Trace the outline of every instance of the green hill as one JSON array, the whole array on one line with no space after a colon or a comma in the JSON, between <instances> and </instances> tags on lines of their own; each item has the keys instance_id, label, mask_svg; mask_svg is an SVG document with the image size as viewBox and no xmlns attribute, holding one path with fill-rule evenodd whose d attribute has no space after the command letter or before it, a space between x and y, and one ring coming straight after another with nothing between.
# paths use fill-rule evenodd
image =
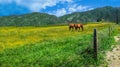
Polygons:
<instances>
[{"instance_id":1,"label":"green hill","mask_svg":"<svg viewBox=\"0 0 120 67\"><path fill-rule=\"evenodd\" d=\"M65 22L75 22L73 23L78 22L84 23L87 22L92 22L101 21L103 19L104 21L108 21L113 22L116 20L116 15L118 15L119 17L117 18L120 18L120 12L120 8L116 7L115 7L105 6L107 7L97 8L96 9L83 12L76 12L69 14L59 17L53 16L55 15L51 15L44 13L40 13L36 12L29 14L20 15L16 15L8 16L0 17L0 26L42 26L53 25L64 24L68 24ZM118 11L118 14L116 14L116 11ZM119 20L120 22L120 19Z\"/></svg>"},{"instance_id":2,"label":"green hill","mask_svg":"<svg viewBox=\"0 0 120 67\"><path fill-rule=\"evenodd\" d=\"M40 13L34 12L34 13L22 15L14 16L12 16L0 17L0 26L43 26L48 25L61 23L61 22L58 17L54 16L55 15L51 15L44 13Z\"/></svg>"},{"instance_id":3,"label":"green hill","mask_svg":"<svg viewBox=\"0 0 120 67\"><path fill-rule=\"evenodd\" d=\"M107 7L97 8L96 9L84 12L77 12L66 15L60 17L61 20L68 22L68 21L71 22L94 22L99 21L103 19L105 20L103 21L107 21L114 22L116 19L116 12L117 10L119 14L120 15L120 8L116 7L115 7L105 6ZM119 17L120 19L120 17L119 15Z\"/></svg>"}]
</instances>

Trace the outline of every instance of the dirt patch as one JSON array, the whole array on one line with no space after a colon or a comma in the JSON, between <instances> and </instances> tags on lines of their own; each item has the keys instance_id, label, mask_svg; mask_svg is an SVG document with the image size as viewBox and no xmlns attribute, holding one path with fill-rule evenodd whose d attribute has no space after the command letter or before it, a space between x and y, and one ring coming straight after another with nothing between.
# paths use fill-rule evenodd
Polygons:
<instances>
[{"instance_id":1,"label":"dirt patch","mask_svg":"<svg viewBox=\"0 0 120 67\"><path fill-rule=\"evenodd\" d=\"M106 60L108 64L108 67L120 67L120 45L116 45L115 48L114 47L112 51L108 51L106 54ZM120 38L116 36L114 37L116 42L120 41Z\"/></svg>"}]
</instances>

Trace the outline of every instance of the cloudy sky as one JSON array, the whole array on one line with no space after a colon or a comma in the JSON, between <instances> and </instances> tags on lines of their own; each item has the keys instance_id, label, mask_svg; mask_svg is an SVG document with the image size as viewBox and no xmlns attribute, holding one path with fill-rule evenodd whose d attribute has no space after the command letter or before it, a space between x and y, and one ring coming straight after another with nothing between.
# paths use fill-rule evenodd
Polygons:
<instances>
[{"instance_id":1,"label":"cloudy sky","mask_svg":"<svg viewBox=\"0 0 120 67\"><path fill-rule=\"evenodd\" d=\"M94 9L98 7L108 6L119 7L120 5L120 0L0 0L0 16L3 16L16 15L24 14L33 12L37 12L48 13L53 15L60 16L74 12L80 12Z\"/></svg>"}]
</instances>

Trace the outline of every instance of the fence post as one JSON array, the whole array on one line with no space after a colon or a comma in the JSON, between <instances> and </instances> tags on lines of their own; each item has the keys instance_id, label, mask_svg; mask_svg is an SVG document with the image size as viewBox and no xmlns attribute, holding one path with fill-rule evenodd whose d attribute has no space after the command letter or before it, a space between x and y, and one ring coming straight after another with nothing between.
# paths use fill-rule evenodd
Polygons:
<instances>
[{"instance_id":1,"label":"fence post","mask_svg":"<svg viewBox=\"0 0 120 67\"><path fill-rule=\"evenodd\" d=\"M111 35L111 27L109 25L109 39Z\"/></svg>"},{"instance_id":2,"label":"fence post","mask_svg":"<svg viewBox=\"0 0 120 67\"><path fill-rule=\"evenodd\" d=\"M94 29L93 36L93 45L94 55L94 59L97 60L97 31L98 30Z\"/></svg>"}]
</instances>

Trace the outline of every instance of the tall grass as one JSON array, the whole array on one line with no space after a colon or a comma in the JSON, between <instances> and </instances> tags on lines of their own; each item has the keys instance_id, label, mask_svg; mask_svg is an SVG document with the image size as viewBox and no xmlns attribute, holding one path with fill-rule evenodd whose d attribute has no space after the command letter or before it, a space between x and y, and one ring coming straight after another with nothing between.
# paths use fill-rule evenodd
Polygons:
<instances>
[{"instance_id":1,"label":"tall grass","mask_svg":"<svg viewBox=\"0 0 120 67\"><path fill-rule=\"evenodd\" d=\"M93 28L96 27L99 29L105 29L103 28L107 26L107 24L103 23L105 24L89 24L84 26L85 30L83 32L79 31L81 32L74 31L70 31L68 30L68 26L61 26L45 27L0 27L0 51L1 51L7 48L11 48L15 47L24 46L25 44L29 44L33 43L40 42L47 40L52 40L50 39L54 40L62 38L65 38L71 36L75 36L83 34L88 34L92 33Z\"/></svg>"},{"instance_id":2,"label":"tall grass","mask_svg":"<svg viewBox=\"0 0 120 67\"><path fill-rule=\"evenodd\" d=\"M107 30L109 26L108 24L89 24L85 26L85 31L81 32L71 31L71 32L66 30L68 30L66 26L60 27L62 26L56 27L46 27L41 29L41 28L31 28L26 27L18 28L11 28L16 30L20 33L15 33L14 35L16 36L17 34L18 38L17 39L18 41L23 39L30 39L28 38L34 36L38 37L38 39L38 41L36 41L30 42L33 40L25 40L28 42L26 43L25 44L23 40L22 43L23 46L16 47L12 48L13 47L8 48L9 46L10 45L5 45L7 43L4 43L5 46L4 50L1 52L0 53L0 66L3 67L27 67L40 67L60 67L60 66L64 67L68 67L72 66L75 67L90 66L99 65L103 63L104 63L104 52L102 51L105 51L111 47L114 42L113 37L113 35L109 38L108 35ZM98 32L98 40L99 44L98 51L98 62L96 62L93 58L93 43L92 45L93 37L93 29L96 28L97 28ZM9 36L8 34L11 29L5 28L8 30L6 36L5 34L6 38L8 36L13 37L13 35L11 32ZM20 34L23 36L22 39L20 39ZM111 34L114 34L116 33L116 30L114 30L115 31ZM13 44L13 46L16 46L16 44ZM2 33L1 37L3 35ZM41 40L39 40L40 37ZM23 30L22 32L20 31ZM5 32L0 32L3 33ZM41 33L43 32L44 34ZM36 38L33 39L35 39L37 40ZM8 41L3 41L6 42ZM3 29L5 29L4 27ZM14 32L13 30L12 32ZM104 35L103 33L104 31Z\"/></svg>"},{"instance_id":3,"label":"tall grass","mask_svg":"<svg viewBox=\"0 0 120 67\"><path fill-rule=\"evenodd\" d=\"M5 65L12 66L10 65L15 66L27 66L25 65L30 66L34 65L43 66L69 66L73 65L71 66L81 66L85 63L81 63L84 58L81 58L81 55L78 53L81 53L89 44L90 39L88 39L92 36L90 35L81 35L83 36L75 37L70 37L66 38L63 40L64 39L56 40L50 40L43 42L34 44L30 44L22 47L11 49L7 49L3 51L0 55L0 62L2 66L7 66Z\"/></svg>"}]
</instances>

